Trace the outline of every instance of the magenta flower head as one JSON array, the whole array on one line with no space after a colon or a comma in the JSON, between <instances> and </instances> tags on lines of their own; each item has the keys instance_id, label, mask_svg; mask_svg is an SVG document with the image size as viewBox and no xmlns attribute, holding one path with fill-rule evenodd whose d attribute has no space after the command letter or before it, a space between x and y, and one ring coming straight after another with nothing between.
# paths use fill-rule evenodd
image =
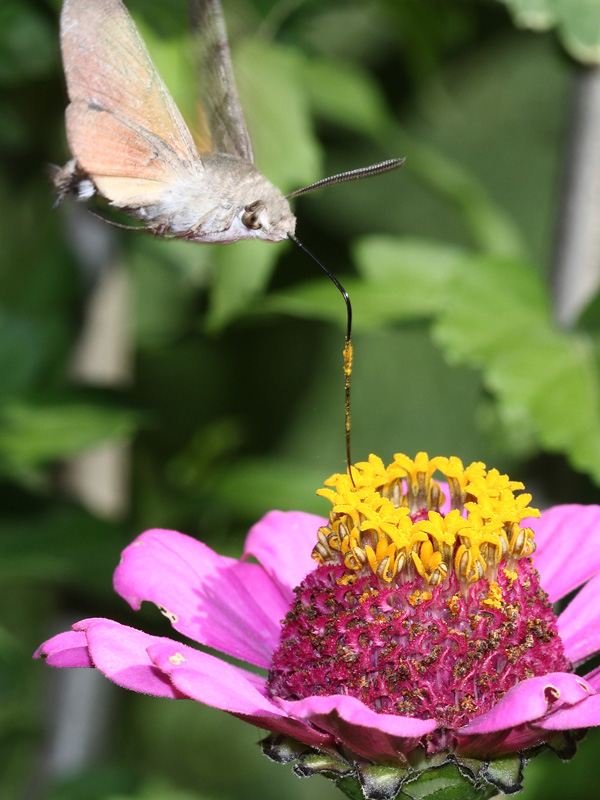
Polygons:
<instances>
[{"instance_id":1,"label":"magenta flower head","mask_svg":"<svg viewBox=\"0 0 600 800\"><path fill-rule=\"evenodd\" d=\"M324 774L351 798L484 798L520 790L524 763L546 746L569 758L585 728L600 724L600 669L580 677L574 669L600 651L600 507L558 506L538 515L521 485L477 462L465 468L458 458L432 458L420 452L414 460L398 454L387 468L375 455L352 469L352 475L334 475L319 492L333 503L329 520L299 512L270 512L250 530L241 561L220 556L198 541L174 531L149 530L127 547L114 576L115 589L137 610L144 600L156 604L178 633L263 670L262 676L171 638L152 636L107 619L86 619L44 643L36 652L55 667L95 667L120 686L144 693L173 698L189 698L214 706L270 732L262 750L278 762L293 762L297 775ZM586 584L557 618L552 604Z\"/></svg>"}]
</instances>

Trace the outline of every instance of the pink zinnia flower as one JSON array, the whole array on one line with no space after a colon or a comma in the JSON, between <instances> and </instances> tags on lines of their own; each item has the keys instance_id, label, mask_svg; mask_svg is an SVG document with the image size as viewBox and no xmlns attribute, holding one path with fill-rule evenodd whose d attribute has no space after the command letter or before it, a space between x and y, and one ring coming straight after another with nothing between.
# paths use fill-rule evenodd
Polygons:
<instances>
[{"instance_id":1,"label":"pink zinnia flower","mask_svg":"<svg viewBox=\"0 0 600 800\"><path fill-rule=\"evenodd\" d=\"M523 763L545 744L567 757L574 751L575 732L600 723L600 668L580 678L573 670L600 650L600 558L600 506L558 506L538 515L521 485L477 462L465 468L458 458L433 458L421 452L414 461L398 454L387 468L375 455L353 468L352 475L334 475L320 492L334 505L329 520L299 512L270 512L249 531L241 561L219 555L200 542L171 530L147 530L125 550L114 577L114 588L136 610L144 600L155 603L181 635L267 671L261 676L173 639L153 636L107 619L86 619L44 643L36 653L55 667L95 667L121 687L169 698L190 698L221 709L272 733L264 744L265 753L278 761L295 761L297 775L325 774L351 797L394 798L409 784L421 782L420 797L427 797L426 782L435 777L431 792L463 782L461 797L487 797L499 790L512 793L520 787ZM551 605L586 584L556 619ZM438 470L445 482L432 480Z\"/></svg>"}]
</instances>

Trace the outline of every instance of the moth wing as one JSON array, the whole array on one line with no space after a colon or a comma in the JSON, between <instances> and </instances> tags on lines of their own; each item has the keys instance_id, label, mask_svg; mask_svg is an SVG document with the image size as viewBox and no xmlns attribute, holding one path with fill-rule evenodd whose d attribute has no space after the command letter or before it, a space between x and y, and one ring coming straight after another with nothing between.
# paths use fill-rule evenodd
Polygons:
<instances>
[{"instance_id":1,"label":"moth wing","mask_svg":"<svg viewBox=\"0 0 600 800\"><path fill-rule=\"evenodd\" d=\"M70 104L66 110L67 136L72 153L82 168L94 179L102 193L119 205L127 205L126 197L144 187L147 182L154 182L154 193L161 191L157 183L173 183L186 171L200 175L202 167L197 150L189 130L153 63L146 47L131 17L120 0L64 0L61 16L61 48ZM118 196L111 196L105 188L110 185L120 187ZM119 178L123 180L104 183L104 189L99 184L105 178ZM128 189L127 179L134 181Z\"/></svg>"},{"instance_id":2,"label":"moth wing","mask_svg":"<svg viewBox=\"0 0 600 800\"><path fill-rule=\"evenodd\" d=\"M219 0L190 0L190 18L197 75L198 79L199 116L200 134L211 139L213 151L238 156L253 164L253 155L251 143L237 92L224 19Z\"/></svg>"},{"instance_id":3,"label":"moth wing","mask_svg":"<svg viewBox=\"0 0 600 800\"><path fill-rule=\"evenodd\" d=\"M147 131L140 131L139 127L133 128L131 122L103 109L92 109L84 102L76 101L69 104L66 113L67 134L72 151L76 154L77 161L92 178L98 191L113 204L121 207L149 205L158 201L167 184L173 184L184 170L172 150L170 154L173 163L169 163L165 157L169 151L163 140Z\"/></svg>"}]
</instances>

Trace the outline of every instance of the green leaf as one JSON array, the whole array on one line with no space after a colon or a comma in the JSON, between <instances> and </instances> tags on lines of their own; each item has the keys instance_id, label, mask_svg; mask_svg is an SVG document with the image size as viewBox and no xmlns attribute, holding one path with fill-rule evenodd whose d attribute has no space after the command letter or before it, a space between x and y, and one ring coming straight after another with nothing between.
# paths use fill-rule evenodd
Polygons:
<instances>
[{"instance_id":1,"label":"green leaf","mask_svg":"<svg viewBox=\"0 0 600 800\"><path fill-rule=\"evenodd\" d=\"M434 327L434 336L454 361L480 367L484 382L497 398L502 416L528 418L540 444L549 451L564 452L575 468L588 472L593 479L600 482L600 410L598 404L600 393L599 378L590 339L560 330L550 320L545 289L535 274L527 264L492 259L472 258L461 264L448 284L447 304Z\"/></svg>"},{"instance_id":2,"label":"green leaf","mask_svg":"<svg viewBox=\"0 0 600 800\"><path fill-rule=\"evenodd\" d=\"M76 586L88 591L92 588L101 595L111 595L111 575L118 560L118 555L125 540L121 527L96 517L80 508L55 499L51 505L36 504L32 496L27 513L5 517L2 524L2 535L0 539L0 582L30 580L36 585L49 581L65 586Z\"/></svg>"},{"instance_id":3,"label":"green leaf","mask_svg":"<svg viewBox=\"0 0 600 800\"><path fill-rule=\"evenodd\" d=\"M454 453L465 461L478 460L485 445L475 417L481 396L481 380L472 370L449 368L438 348L434 347L425 325L412 324L404 327L357 334L355 338L355 362L352 377L352 445L353 461L365 459L371 452L389 460L399 447L407 454L425 450L431 453ZM320 472L320 479L344 470L344 408L342 358L342 329L327 331L320 337L313 364L306 375L302 394L294 405L294 413L282 442L282 452L299 463L314 465Z\"/></svg>"},{"instance_id":4,"label":"green leaf","mask_svg":"<svg viewBox=\"0 0 600 800\"><path fill-rule=\"evenodd\" d=\"M106 800L209 800L207 795L194 792L189 792L178 788L166 780L150 778L145 780L141 788L133 794L122 794L106 796Z\"/></svg>"},{"instance_id":5,"label":"green leaf","mask_svg":"<svg viewBox=\"0 0 600 800\"><path fill-rule=\"evenodd\" d=\"M544 31L549 29L557 23L556 4L556 0L500 0L508 6L518 25L539 31Z\"/></svg>"},{"instance_id":6,"label":"green leaf","mask_svg":"<svg viewBox=\"0 0 600 800\"><path fill-rule=\"evenodd\" d=\"M107 408L83 403L67 403L52 405L38 405L14 402L3 407L0 413L0 468L5 474L16 475L26 473L47 462L72 456L94 446L109 440L122 440L132 434L136 426L136 418L132 412Z\"/></svg>"},{"instance_id":7,"label":"green leaf","mask_svg":"<svg viewBox=\"0 0 600 800\"><path fill-rule=\"evenodd\" d=\"M353 311L353 328L354 332L380 328L395 322L403 322L429 316L438 310L438 293L429 297L424 297L415 285L394 282L374 284L345 278L344 286L351 300ZM317 279L283 291L269 294L255 308L256 314L273 313L280 313L307 319L315 319L337 323L341 328L346 326L346 309L340 298L336 298L332 293L332 286Z\"/></svg>"},{"instance_id":8,"label":"green leaf","mask_svg":"<svg viewBox=\"0 0 600 800\"><path fill-rule=\"evenodd\" d=\"M281 251L282 244L254 241L240 241L227 246L218 245L211 249L214 262L214 277L209 310L206 320L206 330L211 331L218 331L238 316L255 304L257 298L264 292Z\"/></svg>"},{"instance_id":9,"label":"green leaf","mask_svg":"<svg viewBox=\"0 0 600 800\"><path fill-rule=\"evenodd\" d=\"M466 256L462 248L449 243L411 237L369 236L357 241L353 248L354 260L360 273L370 285L377 286L387 292L388 300L387 305L395 309L397 320L429 315L441 308L445 301L445 287L453 272L455 265Z\"/></svg>"},{"instance_id":10,"label":"green leaf","mask_svg":"<svg viewBox=\"0 0 600 800\"><path fill-rule=\"evenodd\" d=\"M551 320L548 293L537 273L524 261L467 255L463 249L445 244L389 237L366 237L355 245L355 258L364 281L344 281L354 306L356 331L379 328L393 323L434 317L434 336L451 361L480 369L485 386L497 397L499 418L509 431L515 428L524 439L521 451L531 448L531 435L543 449L564 453L574 466L600 481L600 387L594 350L588 337L559 330ZM330 286L314 281L267 297L257 310L282 312L344 323L344 305L332 303Z\"/></svg>"},{"instance_id":11,"label":"green leaf","mask_svg":"<svg viewBox=\"0 0 600 800\"><path fill-rule=\"evenodd\" d=\"M0 385L0 396L3 400L11 395L20 393L29 388L33 380L37 375L43 359L45 339L44 332L35 319L24 314L13 314L0 309L0 374L2 378Z\"/></svg>"},{"instance_id":12,"label":"green leaf","mask_svg":"<svg viewBox=\"0 0 600 800\"><path fill-rule=\"evenodd\" d=\"M543 31L555 28L564 46L574 58L588 64L600 63L600 6L596 0L502 0L508 6L517 25L539 31Z\"/></svg>"},{"instance_id":13,"label":"green leaf","mask_svg":"<svg viewBox=\"0 0 600 800\"><path fill-rule=\"evenodd\" d=\"M437 327L437 337L450 352L455 361L477 360L481 364L491 355L503 352L522 344L523 334L537 327L548 325L549 313L547 293L539 278L527 263L474 256L466 259L456 267L446 287L446 302Z\"/></svg>"},{"instance_id":14,"label":"green leaf","mask_svg":"<svg viewBox=\"0 0 600 800\"><path fill-rule=\"evenodd\" d=\"M215 482L214 497L226 503L229 507L242 513L247 518L258 518L271 509L290 510L301 509L306 512L324 515L328 512L327 504L316 495L316 489L320 487L327 476L321 470L290 461L272 457L268 459L258 458L239 460L223 471Z\"/></svg>"},{"instance_id":15,"label":"green leaf","mask_svg":"<svg viewBox=\"0 0 600 800\"><path fill-rule=\"evenodd\" d=\"M527 250L517 226L507 213L495 204L485 187L476 177L458 163L449 158L436 148L413 139L403 132L397 132L386 137L389 152L404 152L408 154L404 169L408 169L440 195L459 209L476 248L492 255L511 257L523 257Z\"/></svg>"},{"instance_id":16,"label":"green leaf","mask_svg":"<svg viewBox=\"0 0 600 800\"><path fill-rule=\"evenodd\" d=\"M156 237L137 240L129 249L130 255L128 259L134 282L135 312L132 316L136 344L143 348L154 348L175 341L196 324L196 291L209 283L211 248L182 240L161 240Z\"/></svg>"},{"instance_id":17,"label":"green leaf","mask_svg":"<svg viewBox=\"0 0 600 800\"><path fill-rule=\"evenodd\" d=\"M429 317L440 310L445 301L445 286L451 275L454 265L465 257L465 251L455 245L410 237L401 238L382 236L372 236L359 239L353 247L354 261L363 280L344 279L344 286L350 297L354 312L354 327L356 331L379 328L394 323ZM265 297L256 308L257 313L273 312L289 314L300 317L330 321L344 325L346 319L345 306L336 295L330 283L320 278Z\"/></svg>"},{"instance_id":18,"label":"green leaf","mask_svg":"<svg viewBox=\"0 0 600 800\"><path fill-rule=\"evenodd\" d=\"M361 197L374 189L366 210L355 212L352 221L357 228L366 214L371 230L405 231L475 245L478 249L496 254L531 258L541 265L551 262L551 239L548 235L558 215L554 177L561 168L565 105L571 93L571 67L551 38L507 32L507 36L495 38L488 47L468 49L451 64L445 60L416 93L415 107L402 116L402 131L397 125L378 141L387 154L407 156L401 172L382 179L395 190L383 199L379 180L360 186ZM384 199L374 220L369 211ZM482 4L470 4L472 12ZM502 7L495 10L502 16Z\"/></svg>"},{"instance_id":19,"label":"green leaf","mask_svg":"<svg viewBox=\"0 0 600 800\"><path fill-rule=\"evenodd\" d=\"M333 294L336 290L328 281L321 279L315 279L278 292L271 292L257 303L252 310L257 315L279 313L306 319L315 319L333 322L341 326L345 325L346 315L345 306L338 294L339 302ZM354 280L344 280L344 285L354 305L355 297L362 287ZM361 317L360 324L366 321Z\"/></svg>"},{"instance_id":20,"label":"green leaf","mask_svg":"<svg viewBox=\"0 0 600 800\"><path fill-rule=\"evenodd\" d=\"M24 2L17 4L4 4L0 10L0 84L12 85L43 76L50 72L55 63L56 51L54 44L54 32L45 15L33 7L33 3Z\"/></svg>"},{"instance_id":21,"label":"green leaf","mask_svg":"<svg viewBox=\"0 0 600 800\"><path fill-rule=\"evenodd\" d=\"M318 114L324 118L366 135L376 135L382 132L391 121L385 100L377 84L367 72L354 63L322 58L308 58L303 60L301 67L301 75L310 100Z\"/></svg>"}]
</instances>

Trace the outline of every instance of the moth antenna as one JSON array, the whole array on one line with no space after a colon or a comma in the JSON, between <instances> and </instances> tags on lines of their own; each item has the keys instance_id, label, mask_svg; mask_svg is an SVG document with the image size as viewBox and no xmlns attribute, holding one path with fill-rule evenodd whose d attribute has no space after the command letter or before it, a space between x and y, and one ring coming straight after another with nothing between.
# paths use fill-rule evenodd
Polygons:
<instances>
[{"instance_id":1,"label":"moth antenna","mask_svg":"<svg viewBox=\"0 0 600 800\"><path fill-rule=\"evenodd\" d=\"M322 179L310 185L292 192L286 195L286 199L293 198L311 191L338 183L362 179L376 175L401 167L405 163L405 158L399 158L397 159L390 159L371 166L355 169Z\"/></svg>"},{"instance_id":2,"label":"moth antenna","mask_svg":"<svg viewBox=\"0 0 600 800\"><path fill-rule=\"evenodd\" d=\"M347 469L353 485L355 486L352 470L350 432L351 421L350 416L350 386L353 357L353 348L351 339L352 329L352 307L348 293L336 277L315 255L292 234L288 234L289 238L319 266L336 287L342 296L346 305L347 321L344 350L343 351L345 383L345 442Z\"/></svg>"}]
</instances>

